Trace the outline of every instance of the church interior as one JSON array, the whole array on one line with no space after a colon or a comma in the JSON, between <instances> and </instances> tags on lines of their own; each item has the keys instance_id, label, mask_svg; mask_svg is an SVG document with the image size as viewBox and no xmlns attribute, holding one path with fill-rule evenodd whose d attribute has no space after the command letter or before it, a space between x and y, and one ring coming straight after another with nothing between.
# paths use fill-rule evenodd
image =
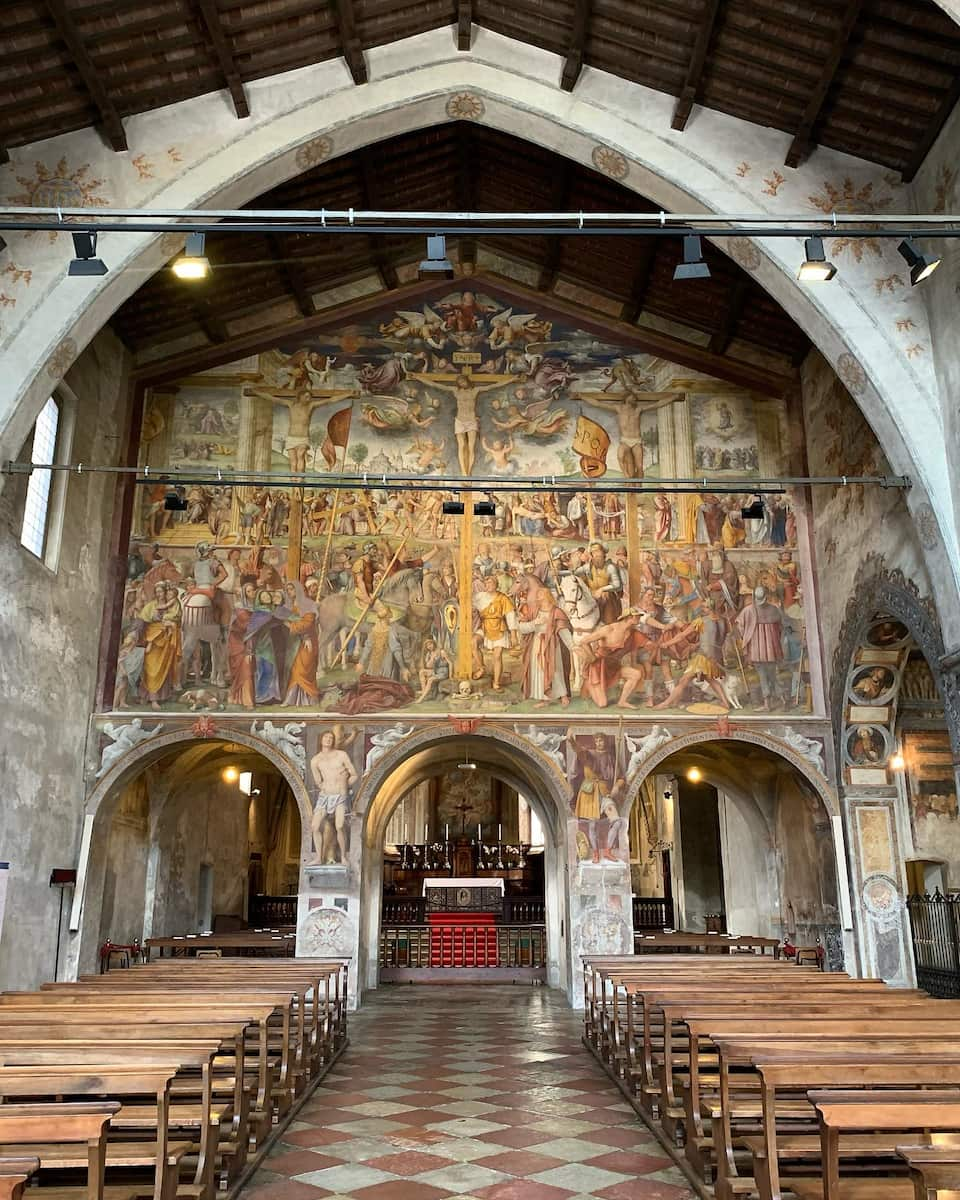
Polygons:
<instances>
[{"instance_id":1,"label":"church interior","mask_svg":"<svg viewBox=\"0 0 960 1200\"><path fill-rule=\"evenodd\" d=\"M0 1200L779 1200L923 1200L960 1194L960 630L960 4L955 0L308 0L10 0L0 30L0 804Z\"/></svg>"}]
</instances>

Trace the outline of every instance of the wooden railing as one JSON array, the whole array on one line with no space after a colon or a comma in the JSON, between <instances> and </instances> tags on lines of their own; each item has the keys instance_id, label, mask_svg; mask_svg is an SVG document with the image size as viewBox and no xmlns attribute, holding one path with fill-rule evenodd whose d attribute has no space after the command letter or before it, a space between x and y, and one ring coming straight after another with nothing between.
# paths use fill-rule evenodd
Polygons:
<instances>
[{"instance_id":1,"label":"wooden railing","mask_svg":"<svg viewBox=\"0 0 960 1200\"><path fill-rule=\"evenodd\" d=\"M382 905L382 921L384 925L426 925L426 901L424 897L401 896L385 896ZM545 903L543 897L515 896L507 896L503 898L503 923L508 925L543 924L545 920Z\"/></svg>"},{"instance_id":2,"label":"wooden railing","mask_svg":"<svg viewBox=\"0 0 960 1200\"><path fill-rule=\"evenodd\" d=\"M633 896L632 902L634 930L660 930L674 927L674 913L672 900L661 897L645 897Z\"/></svg>"},{"instance_id":3,"label":"wooden railing","mask_svg":"<svg viewBox=\"0 0 960 1200\"><path fill-rule=\"evenodd\" d=\"M426 920L426 900L422 897L396 896L388 896L383 898L382 911L382 921L384 925L424 925Z\"/></svg>"},{"instance_id":4,"label":"wooden railing","mask_svg":"<svg viewBox=\"0 0 960 1200\"><path fill-rule=\"evenodd\" d=\"M297 895L274 896L259 894L250 898L248 924L253 928L276 928L284 926L295 926L297 917Z\"/></svg>"},{"instance_id":5,"label":"wooden railing","mask_svg":"<svg viewBox=\"0 0 960 1200\"><path fill-rule=\"evenodd\" d=\"M425 926L393 925L382 924L380 933L379 964L383 968L400 967L427 970L431 965L431 929ZM497 951L497 967L544 967L546 963L546 925L496 925ZM467 928L456 932L466 938L478 936L475 930Z\"/></svg>"},{"instance_id":6,"label":"wooden railing","mask_svg":"<svg viewBox=\"0 0 960 1200\"><path fill-rule=\"evenodd\" d=\"M940 998L960 999L960 896L945 896L938 890L931 894L909 896L907 903L913 943L918 985L932 996Z\"/></svg>"}]
</instances>

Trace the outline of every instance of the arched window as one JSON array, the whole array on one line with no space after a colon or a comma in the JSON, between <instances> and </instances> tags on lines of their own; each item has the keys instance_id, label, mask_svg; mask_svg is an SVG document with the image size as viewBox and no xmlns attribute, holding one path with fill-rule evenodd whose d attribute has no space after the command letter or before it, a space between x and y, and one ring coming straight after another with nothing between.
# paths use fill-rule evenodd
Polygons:
<instances>
[{"instance_id":1,"label":"arched window","mask_svg":"<svg viewBox=\"0 0 960 1200\"><path fill-rule=\"evenodd\" d=\"M63 520L67 479L66 472L55 472L43 469L34 469L29 478L21 528L21 545L53 571L57 568L61 528ZM67 407L71 398L57 395L49 398L37 418L30 453L30 461L40 467L66 461L72 430L72 408Z\"/></svg>"}]
</instances>

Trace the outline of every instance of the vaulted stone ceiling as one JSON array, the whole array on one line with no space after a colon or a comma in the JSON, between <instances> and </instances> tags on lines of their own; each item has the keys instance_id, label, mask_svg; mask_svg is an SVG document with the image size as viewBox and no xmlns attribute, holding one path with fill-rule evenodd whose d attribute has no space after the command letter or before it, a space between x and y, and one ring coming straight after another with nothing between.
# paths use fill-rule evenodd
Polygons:
<instances>
[{"instance_id":1,"label":"vaulted stone ceiling","mask_svg":"<svg viewBox=\"0 0 960 1200\"><path fill-rule=\"evenodd\" d=\"M676 97L672 128L682 130L698 104L791 134L786 163L796 165L818 144L889 166L911 179L960 94L960 27L932 0L511 0L268 0L6 0L0 39L0 162L6 149L96 124L115 150L126 149L125 116L227 88L238 116L248 113L248 81L343 56L358 87L367 80L367 50L438 27L454 26L459 50L468 50L479 26L561 55L561 85L572 90L584 66L595 67Z\"/></svg>"}]
</instances>

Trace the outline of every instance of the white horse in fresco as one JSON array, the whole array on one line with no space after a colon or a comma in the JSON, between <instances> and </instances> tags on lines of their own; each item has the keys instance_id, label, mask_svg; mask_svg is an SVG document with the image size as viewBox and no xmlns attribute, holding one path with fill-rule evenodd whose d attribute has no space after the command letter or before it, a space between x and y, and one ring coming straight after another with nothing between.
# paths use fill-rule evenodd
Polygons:
<instances>
[{"instance_id":1,"label":"white horse in fresco","mask_svg":"<svg viewBox=\"0 0 960 1200\"><path fill-rule=\"evenodd\" d=\"M598 602L582 579L572 573L561 576L558 583L560 607L569 619L573 633L573 645L571 691L578 692L582 681L582 664L580 655L577 651L585 636L593 632L600 624L600 611Z\"/></svg>"}]
</instances>

